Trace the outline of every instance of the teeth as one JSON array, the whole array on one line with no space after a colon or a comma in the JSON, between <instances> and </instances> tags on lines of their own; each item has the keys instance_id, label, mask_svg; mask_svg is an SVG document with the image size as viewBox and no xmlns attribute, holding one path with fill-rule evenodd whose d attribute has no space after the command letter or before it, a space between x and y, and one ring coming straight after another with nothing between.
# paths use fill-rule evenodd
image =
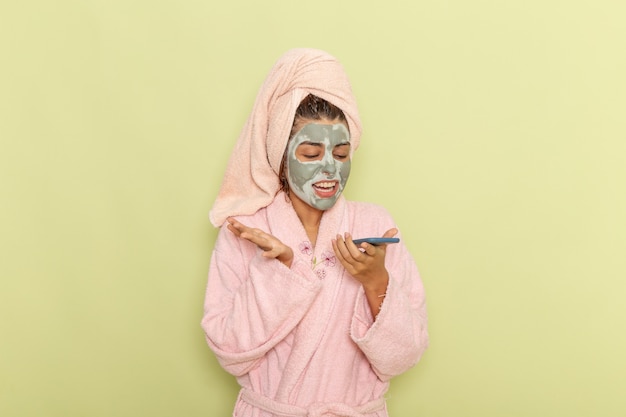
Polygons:
<instances>
[{"instance_id":1,"label":"teeth","mask_svg":"<svg viewBox=\"0 0 626 417\"><path fill-rule=\"evenodd\" d=\"M315 184L316 187L321 188L334 188L335 184L334 182L323 182Z\"/></svg>"}]
</instances>

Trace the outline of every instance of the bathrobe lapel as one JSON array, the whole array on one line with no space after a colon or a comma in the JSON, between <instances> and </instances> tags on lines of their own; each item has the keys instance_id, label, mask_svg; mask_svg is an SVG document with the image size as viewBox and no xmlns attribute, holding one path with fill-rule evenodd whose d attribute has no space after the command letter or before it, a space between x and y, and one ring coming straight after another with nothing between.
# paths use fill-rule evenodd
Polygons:
<instances>
[{"instance_id":1,"label":"bathrobe lapel","mask_svg":"<svg viewBox=\"0 0 626 417\"><path fill-rule=\"evenodd\" d=\"M339 230L345 218L347 209L344 197L340 196L334 206L330 209L325 211L322 217L316 243L309 242L306 232L290 202L286 200L284 193L279 193L271 205L267 207L267 217L270 233L292 248L296 257L309 260L315 264L329 266L332 262L333 251L331 241L338 234L343 234L343 230Z\"/></svg>"},{"instance_id":2,"label":"bathrobe lapel","mask_svg":"<svg viewBox=\"0 0 626 417\"><path fill-rule=\"evenodd\" d=\"M309 242L304 228L289 202L284 198L284 194L279 193L267 210L268 225L271 233L293 249L294 257L310 263L312 273L323 282L322 289L295 331L292 351L284 370L276 400L289 403L293 401L292 395L297 393L297 388L311 358L315 354L329 322L330 317L345 270L334 256L331 240L344 232L347 210L345 199L341 196L332 208L323 213L315 247Z\"/></svg>"}]
</instances>

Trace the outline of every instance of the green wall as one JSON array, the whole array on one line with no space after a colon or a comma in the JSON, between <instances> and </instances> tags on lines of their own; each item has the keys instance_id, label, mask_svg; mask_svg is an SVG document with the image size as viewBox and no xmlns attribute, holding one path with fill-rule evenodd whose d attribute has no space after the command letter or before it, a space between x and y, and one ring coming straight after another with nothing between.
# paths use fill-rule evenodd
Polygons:
<instances>
[{"instance_id":1,"label":"green wall","mask_svg":"<svg viewBox=\"0 0 626 417\"><path fill-rule=\"evenodd\" d=\"M388 398L392 417L624 416L626 412L626 255L626 4L617 0L414 1L218 2L213 1L33 0L0 3L0 416L118 417L229 416L238 389L233 379L218 367L199 326L208 261L216 234L207 216L231 150L262 81L276 58L289 48L302 46L326 49L342 61L352 81L364 124L362 147L356 152L347 197L383 204L393 213L421 270L429 301L431 346L419 365L393 382Z\"/></svg>"}]
</instances>

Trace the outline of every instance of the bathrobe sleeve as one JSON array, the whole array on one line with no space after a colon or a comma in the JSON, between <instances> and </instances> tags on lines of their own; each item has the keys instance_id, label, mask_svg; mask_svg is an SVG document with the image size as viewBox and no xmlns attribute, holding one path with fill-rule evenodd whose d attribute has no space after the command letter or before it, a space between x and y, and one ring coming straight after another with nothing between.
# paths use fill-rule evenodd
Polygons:
<instances>
[{"instance_id":1,"label":"bathrobe sleeve","mask_svg":"<svg viewBox=\"0 0 626 417\"><path fill-rule=\"evenodd\" d=\"M351 337L368 359L374 371L383 382L406 371L418 362L428 345L427 318L424 289L417 267L401 238L400 243L387 246L385 264L389 273L389 281L386 294L380 311L375 320L372 315L363 290L360 291L357 297L351 328ZM380 231L378 235L395 226L391 218L383 208L378 219L385 219L378 227Z\"/></svg>"},{"instance_id":2,"label":"bathrobe sleeve","mask_svg":"<svg viewBox=\"0 0 626 417\"><path fill-rule=\"evenodd\" d=\"M211 260L202 323L208 344L215 353L219 362L225 370L236 376L243 375L253 369L266 353L287 336L297 325L315 299L321 288L319 280L311 271L310 265L302 260L295 259L290 269L276 259L267 259L262 256L262 251L253 244L237 237L224 226L220 231Z\"/></svg>"}]
</instances>

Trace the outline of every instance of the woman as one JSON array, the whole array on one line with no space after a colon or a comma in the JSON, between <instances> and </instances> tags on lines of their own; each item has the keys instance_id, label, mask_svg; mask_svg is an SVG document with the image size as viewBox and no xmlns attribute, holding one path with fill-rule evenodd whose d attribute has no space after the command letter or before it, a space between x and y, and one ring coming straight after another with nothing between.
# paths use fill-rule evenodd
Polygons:
<instances>
[{"instance_id":1,"label":"woman","mask_svg":"<svg viewBox=\"0 0 626 417\"><path fill-rule=\"evenodd\" d=\"M252 111L229 162L224 180L210 216L212 223L221 227L211 261L202 325L209 345L224 368L236 377L242 388L233 415L251 417L290 416L387 416L384 396L390 379L415 365L428 345L423 287L415 264L402 242L390 245L353 244L352 237L396 236L398 232L388 212L376 205L346 201L341 194L349 176L351 156L359 144L361 125L349 82L339 62L323 51L295 48L279 59L261 88Z\"/></svg>"}]
</instances>

